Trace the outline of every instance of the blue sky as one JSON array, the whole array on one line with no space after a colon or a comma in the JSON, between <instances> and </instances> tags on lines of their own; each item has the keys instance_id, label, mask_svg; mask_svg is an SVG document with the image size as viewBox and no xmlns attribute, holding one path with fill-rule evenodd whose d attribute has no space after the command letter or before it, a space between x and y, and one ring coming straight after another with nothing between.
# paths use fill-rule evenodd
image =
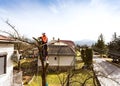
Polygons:
<instances>
[{"instance_id":1,"label":"blue sky","mask_svg":"<svg viewBox=\"0 0 120 86\"><path fill-rule=\"evenodd\" d=\"M97 40L99 35L102 33L103 34L106 41L109 42L111 39L114 32L117 32L118 35L120 35L120 9L120 0L0 0L0 30L3 30L12 32L11 28L6 25L3 21L8 19L11 24L15 26L15 27L20 33L20 34L25 36L29 38L41 36L41 33L45 31L48 36L49 40L51 40L53 36L57 39L59 38L65 40L73 40L73 41L77 40L88 39L93 40Z\"/></svg>"}]
</instances>

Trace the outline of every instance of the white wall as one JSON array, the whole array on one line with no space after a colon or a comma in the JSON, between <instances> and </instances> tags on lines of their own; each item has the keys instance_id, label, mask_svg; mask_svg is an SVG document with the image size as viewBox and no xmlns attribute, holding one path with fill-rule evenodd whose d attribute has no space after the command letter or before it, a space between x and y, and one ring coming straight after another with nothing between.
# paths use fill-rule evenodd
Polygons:
<instances>
[{"instance_id":1,"label":"white wall","mask_svg":"<svg viewBox=\"0 0 120 86\"><path fill-rule=\"evenodd\" d=\"M49 56L48 59L50 67L51 66L58 66L59 61L59 57L58 56ZM56 61L55 58L55 57L56 57Z\"/></svg>"},{"instance_id":2,"label":"white wall","mask_svg":"<svg viewBox=\"0 0 120 86\"><path fill-rule=\"evenodd\" d=\"M12 84L13 78L12 80L13 74L13 65L10 57L11 57L12 54L14 50L14 44L0 44L0 52L2 53L3 52L7 52L7 65L6 74L4 74L0 75L0 86L12 86Z\"/></svg>"},{"instance_id":3,"label":"white wall","mask_svg":"<svg viewBox=\"0 0 120 86\"><path fill-rule=\"evenodd\" d=\"M62 66L69 66L74 65L74 56L53 56L49 56L48 58L49 64L49 66L59 66L57 65ZM40 60L39 59L38 64L40 67L41 65ZM55 57L56 57L56 61L55 58Z\"/></svg>"},{"instance_id":4,"label":"white wall","mask_svg":"<svg viewBox=\"0 0 120 86\"><path fill-rule=\"evenodd\" d=\"M74 58L73 56L63 56L65 57L61 57L60 60L60 66L68 66L73 65L74 60L73 62Z\"/></svg>"}]
</instances>

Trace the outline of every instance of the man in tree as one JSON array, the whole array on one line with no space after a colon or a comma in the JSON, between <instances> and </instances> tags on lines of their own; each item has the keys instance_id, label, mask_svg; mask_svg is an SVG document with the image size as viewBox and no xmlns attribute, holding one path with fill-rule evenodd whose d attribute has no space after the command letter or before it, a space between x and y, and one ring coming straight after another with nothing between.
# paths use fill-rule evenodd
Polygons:
<instances>
[{"instance_id":1,"label":"man in tree","mask_svg":"<svg viewBox=\"0 0 120 86\"><path fill-rule=\"evenodd\" d=\"M44 58L44 60L48 60L47 59L48 54L47 47L48 38L45 33L42 33L42 37L41 35L40 40L42 41L43 47L42 54Z\"/></svg>"}]
</instances>

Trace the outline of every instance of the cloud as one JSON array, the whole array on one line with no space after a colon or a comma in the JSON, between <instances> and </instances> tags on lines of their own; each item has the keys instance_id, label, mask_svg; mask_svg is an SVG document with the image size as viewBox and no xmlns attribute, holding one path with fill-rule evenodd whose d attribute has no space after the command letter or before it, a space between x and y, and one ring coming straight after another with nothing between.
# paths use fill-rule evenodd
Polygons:
<instances>
[{"instance_id":1,"label":"cloud","mask_svg":"<svg viewBox=\"0 0 120 86\"><path fill-rule=\"evenodd\" d=\"M15 25L22 34L26 34L29 37L37 36L41 35L42 32L46 32L51 39L54 36L58 38L65 39L79 40L80 39L94 39L94 40L98 38L99 34L103 33L104 34L108 42L110 39L110 38L114 32L119 32L120 24L119 26L120 19L119 12L120 12L119 8L120 6L116 5L117 2L113 4L112 5L113 1L109 2L108 0L48 0L35 0L33 3L33 0L23 0L19 2L21 3L16 4L13 6L9 8L5 6L0 9L0 16L4 17L5 19L8 18L13 25Z\"/></svg>"},{"instance_id":2,"label":"cloud","mask_svg":"<svg viewBox=\"0 0 120 86\"><path fill-rule=\"evenodd\" d=\"M7 10L0 8L0 13L7 13Z\"/></svg>"}]
</instances>

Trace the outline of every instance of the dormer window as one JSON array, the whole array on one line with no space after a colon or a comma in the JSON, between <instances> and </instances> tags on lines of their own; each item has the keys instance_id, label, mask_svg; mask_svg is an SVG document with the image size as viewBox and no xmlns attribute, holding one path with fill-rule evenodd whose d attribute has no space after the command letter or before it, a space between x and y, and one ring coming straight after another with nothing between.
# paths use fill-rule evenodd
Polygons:
<instances>
[{"instance_id":1,"label":"dormer window","mask_svg":"<svg viewBox=\"0 0 120 86\"><path fill-rule=\"evenodd\" d=\"M56 56L54 59L55 60L57 60Z\"/></svg>"}]
</instances>

